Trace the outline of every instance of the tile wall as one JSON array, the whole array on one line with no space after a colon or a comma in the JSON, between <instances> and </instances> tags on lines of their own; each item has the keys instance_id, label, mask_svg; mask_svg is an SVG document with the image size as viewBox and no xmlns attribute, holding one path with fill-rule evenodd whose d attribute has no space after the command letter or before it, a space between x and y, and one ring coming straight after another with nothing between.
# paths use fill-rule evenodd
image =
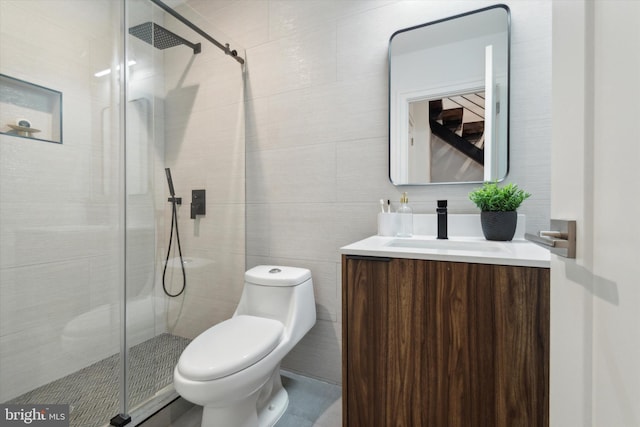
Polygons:
<instances>
[{"instance_id":1,"label":"tile wall","mask_svg":"<svg viewBox=\"0 0 640 427\"><path fill-rule=\"evenodd\" d=\"M245 136L243 67L203 38L173 19L166 18L163 25L193 43L201 42L202 52L196 55L188 47L180 46L164 50L164 113L165 167L171 168L176 195L183 198L183 204L178 207L178 221L183 257L186 266L187 288L181 297L165 299L169 313L165 320L169 332L192 339L210 327L232 316L243 289L245 265ZM177 10L216 39L227 42L244 57L243 47L218 32L206 21L189 9L182 7ZM206 189L206 215L191 219L189 215L193 189ZM167 285L174 294L182 285L182 274L178 268L171 268L167 273ZM163 206L164 228L157 231L167 240L170 231L171 207L168 202ZM159 188L169 197L166 183L162 182ZM172 258L178 258L174 238ZM166 242L159 251L166 256ZM159 285L156 290L162 295Z\"/></svg>"},{"instance_id":2,"label":"tile wall","mask_svg":"<svg viewBox=\"0 0 640 427\"><path fill-rule=\"evenodd\" d=\"M246 165L247 268L261 263L276 263L311 268L314 280L318 313L318 323L282 363L285 368L336 383L341 383L341 303L340 298L341 270L339 247L376 233L376 214L380 197L397 201L402 191L408 191L415 213L433 213L437 199L449 199L450 213L476 213L475 207L466 198L473 185L395 188L388 180L387 127L387 49L389 38L396 30L493 4L487 1L299 0L250 0L235 2L212 0L189 0L188 4L247 48L246 88ZM551 1L506 1L512 12L511 147L511 172L507 178L534 194L519 211L527 215L528 232L546 228L549 216L550 166L550 131Z\"/></svg>"}]
</instances>

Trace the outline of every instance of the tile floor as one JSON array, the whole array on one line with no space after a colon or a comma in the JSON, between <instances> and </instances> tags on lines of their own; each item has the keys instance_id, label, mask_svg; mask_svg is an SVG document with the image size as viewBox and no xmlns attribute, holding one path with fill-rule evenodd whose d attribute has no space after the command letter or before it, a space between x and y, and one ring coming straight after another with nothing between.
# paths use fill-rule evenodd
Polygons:
<instances>
[{"instance_id":1,"label":"tile floor","mask_svg":"<svg viewBox=\"0 0 640 427\"><path fill-rule=\"evenodd\" d=\"M118 413L120 386L120 358L118 353L71 374L15 398L5 403L16 404L70 404L70 427L95 427L102 426ZM130 406L134 407L144 402L173 382L173 370L182 352L191 340L165 333L132 347L129 351L129 386Z\"/></svg>"},{"instance_id":2,"label":"tile floor","mask_svg":"<svg viewBox=\"0 0 640 427\"><path fill-rule=\"evenodd\" d=\"M289 405L285 413L275 427L341 427L342 410L341 405L341 386L327 383L288 372L282 372L282 381L289 394ZM202 412L201 407L193 405L183 399L179 399L140 425L142 427L200 427Z\"/></svg>"}]
</instances>

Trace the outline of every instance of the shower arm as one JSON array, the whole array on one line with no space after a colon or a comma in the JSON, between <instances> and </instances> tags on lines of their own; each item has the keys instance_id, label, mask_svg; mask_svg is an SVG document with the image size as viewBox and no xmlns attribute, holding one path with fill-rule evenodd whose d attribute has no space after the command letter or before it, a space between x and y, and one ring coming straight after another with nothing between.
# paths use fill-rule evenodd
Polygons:
<instances>
[{"instance_id":1,"label":"shower arm","mask_svg":"<svg viewBox=\"0 0 640 427\"><path fill-rule=\"evenodd\" d=\"M231 50L228 43L223 45L201 29L197 26L185 18L160 0L151 0L151 2L155 4L177 19L184 24L194 31L219 48L225 52L225 54L229 55L241 64L244 64L244 59L238 56L237 50Z\"/></svg>"}]
</instances>

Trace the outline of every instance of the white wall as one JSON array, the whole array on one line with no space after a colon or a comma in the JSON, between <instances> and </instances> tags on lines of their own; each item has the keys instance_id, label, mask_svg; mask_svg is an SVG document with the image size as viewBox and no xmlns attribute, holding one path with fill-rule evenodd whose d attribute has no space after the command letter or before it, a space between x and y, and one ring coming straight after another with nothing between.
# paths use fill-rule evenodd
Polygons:
<instances>
[{"instance_id":1,"label":"white wall","mask_svg":"<svg viewBox=\"0 0 640 427\"><path fill-rule=\"evenodd\" d=\"M387 48L390 35L399 29L490 5L489 1L349 1L333 0L301 1L251 0L240 2L191 0L189 4L247 48L246 116L247 158L247 267L262 263L278 263L311 268L314 277L318 314L317 325L283 363L283 367L338 383L341 379L341 304L340 300L341 266L337 248L375 233L379 198L390 199L397 205L401 191L407 191L415 213L433 213L438 199L449 199L450 213L477 212L467 198L472 185L395 188L388 180ZM548 227L549 185L550 87L550 42L551 9L549 1L509 1L512 17L511 173L508 178L535 195L522 207L530 231Z\"/></svg>"}]
</instances>

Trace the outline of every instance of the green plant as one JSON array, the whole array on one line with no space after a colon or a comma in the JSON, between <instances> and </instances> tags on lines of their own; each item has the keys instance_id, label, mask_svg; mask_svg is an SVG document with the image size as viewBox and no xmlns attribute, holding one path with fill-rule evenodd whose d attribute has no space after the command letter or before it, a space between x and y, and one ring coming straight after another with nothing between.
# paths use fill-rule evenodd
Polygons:
<instances>
[{"instance_id":1,"label":"green plant","mask_svg":"<svg viewBox=\"0 0 640 427\"><path fill-rule=\"evenodd\" d=\"M524 200L532 195L518 188L518 186L511 183L507 184L502 187L498 187L497 182L485 182L483 186L469 193L469 197L481 211L515 211L521 204Z\"/></svg>"}]
</instances>

